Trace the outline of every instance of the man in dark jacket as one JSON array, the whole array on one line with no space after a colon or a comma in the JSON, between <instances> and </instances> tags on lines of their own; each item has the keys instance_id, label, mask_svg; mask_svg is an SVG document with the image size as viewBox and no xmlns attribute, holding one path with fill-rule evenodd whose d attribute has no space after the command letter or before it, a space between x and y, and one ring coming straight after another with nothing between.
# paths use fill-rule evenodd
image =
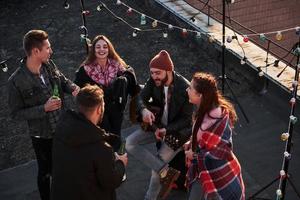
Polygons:
<instances>
[{"instance_id":1,"label":"man in dark jacket","mask_svg":"<svg viewBox=\"0 0 300 200\"><path fill-rule=\"evenodd\" d=\"M38 186L41 200L50 200L50 189L52 140L61 112L64 108L64 93L68 93L74 96L78 93L79 87L74 84L62 74L50 58L52 51L50 43L48 39L48 34L42 30L31 30L24 35L23 44L26 56L21 62L21 66L13 73L8 82L8 87L9 99L8 103L11 111L11 115L13 119L22 120L26 120L28 125L29 133L30 134L38 165Z\"/></svg>"},{"instance_id":2,"label":"man in dark jacket","mask_svg":"<svg viewBox=\"0 0 300 200\"><path fill-rule=\"evenodd\" d=\"M193 107L190 103L185 89L189 86L189 82L182 76L175 72L173 63L167 51L162 50L149 62L151 78L150 77L141 91L137 103L137 112L143 122L153 126L149 129L145 130L141 128L137 130L129 136L126 141L126 150L152 170L152 175L148 190L145 196L145 200L155 200L159 197L164 199L169 192L171 183L177 179L180 172L168 166L169 161L180 151L180 146L188 139L191 132L191 119ZM147 143L154 143L161 140L161 145L158 151L158 155L153 154L143 146ZM151 111L150 107L155 108Z\"/></svg>"},{"instance_id":3,"label":"man in dark jacket","mask_svg":"<svg viewBox=\"0 0 300 200\"><path fill-rule=\"evenodd\" d=\"M80 90L76 98L79 112L71 111L67 111L63 116L57 126L56 134L53 141L53 170L52 191L51 200L116 200L115 189L121 184L127 162L127 155L122 155L114 154L111 146L106 142L108 136L103 129L100 128L96 125L103 119L104 109L103 90L96 86L87 85Z\"/></svg>"}]
</instances>

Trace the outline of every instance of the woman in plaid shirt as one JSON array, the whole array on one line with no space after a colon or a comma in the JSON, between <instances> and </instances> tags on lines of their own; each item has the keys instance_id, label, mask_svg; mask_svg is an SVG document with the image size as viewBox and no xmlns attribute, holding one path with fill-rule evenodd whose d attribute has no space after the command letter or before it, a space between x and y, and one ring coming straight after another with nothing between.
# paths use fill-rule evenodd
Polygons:
<instances>
[{"instance_id":1,"label":"woman in plaid shirt","mask_svg":"<svg viewBox=\"0 0 300 200\"><path fill-rule=\"evenodd\" d=\"M193 104L197 106L197 110L194 114L193 118L194 122L191 140L184 145L187 161L188 171L186 184L189 190L189 200L203 199L210 200L245 200L245 194L243 180L241 174L241 167L232 150L232 127L237 118L234 108L220 93L217 88L217 83L215 78L210 74L198 72L194 74L190 86L187 90L189 97L189 101Z\"/></svg>"}]
</instances>

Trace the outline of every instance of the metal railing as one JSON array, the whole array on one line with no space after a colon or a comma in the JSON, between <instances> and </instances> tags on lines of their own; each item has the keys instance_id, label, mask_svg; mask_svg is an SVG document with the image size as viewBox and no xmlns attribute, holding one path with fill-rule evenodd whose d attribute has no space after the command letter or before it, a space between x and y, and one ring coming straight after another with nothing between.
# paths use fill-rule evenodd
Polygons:
<instances>
[{"instance_id":1,"label":"metal railing","mask_svg":"<svg viewBox=\"0 0 300 200\"><path fill-rule=\"evenodd\" d=\"M273 55L279 60L283 62L291 67L295 69L296 65L296 62L293 62L293 58L295 58L295 54L294 56L292 49L288 49L278 44L272 40L268 38L267 37L264 43L263 43L259 41L259 35L255 36L252 36L252 37L248 39L255 44ZM217 9L212 6L201 0L198 0L200 6L201 5L206 5L199 12L205 13L207 16L207 25L210 26L210 18L212 18L220 23L222 23L222 19L223 13ZM227 15L225 16L226 22L226 26L233 30L235 32L241 35L254 34L259 34L259 33L243 25L237 21L231 18L231 17ZM198 10L199 10L196 6L195 4L192 4L187 1L184 1L188 4ZM228 14L228 11L227 13L224 14Z\"/></svg>"}]
</instances>

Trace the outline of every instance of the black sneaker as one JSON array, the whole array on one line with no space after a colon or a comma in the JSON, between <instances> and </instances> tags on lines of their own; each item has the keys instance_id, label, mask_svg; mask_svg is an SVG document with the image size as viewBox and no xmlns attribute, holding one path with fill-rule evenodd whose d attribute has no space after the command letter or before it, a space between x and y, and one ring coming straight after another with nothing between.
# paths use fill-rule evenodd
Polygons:
<instances>
[{"instance_id":1,"label":"black sneaker","mask_svg":"<svg viewBox=\"0 0 300 200\"><path fill-rule=\"evenodd\" d=\"M169 167L169 168L165 176L160 179L161 187L161 189L159 193L159 198L164 199L167 197L172 188L172 184L177 180L181 172L173 168Z\"/></svg>"}]
</instances>

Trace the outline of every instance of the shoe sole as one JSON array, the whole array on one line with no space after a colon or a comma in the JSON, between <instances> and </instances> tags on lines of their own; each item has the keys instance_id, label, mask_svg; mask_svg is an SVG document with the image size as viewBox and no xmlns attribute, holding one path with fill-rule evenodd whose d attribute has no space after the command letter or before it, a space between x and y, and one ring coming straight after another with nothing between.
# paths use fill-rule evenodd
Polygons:
<instances>
[{"instance_id":1,"label":"shoe sole","mask_svg":"<svg viewBox=\"0 0 300 200\"><path fill-rule=\"evenodd\" d=\"M169 186L164 194L159 194L159 198L163 200L165 200L168 195L172 189L172 183L173 183L177 180L180 175L181 172L180 172L176 174L173 178L170 184L169 185Z\"/></svg>"}]
</instances>

